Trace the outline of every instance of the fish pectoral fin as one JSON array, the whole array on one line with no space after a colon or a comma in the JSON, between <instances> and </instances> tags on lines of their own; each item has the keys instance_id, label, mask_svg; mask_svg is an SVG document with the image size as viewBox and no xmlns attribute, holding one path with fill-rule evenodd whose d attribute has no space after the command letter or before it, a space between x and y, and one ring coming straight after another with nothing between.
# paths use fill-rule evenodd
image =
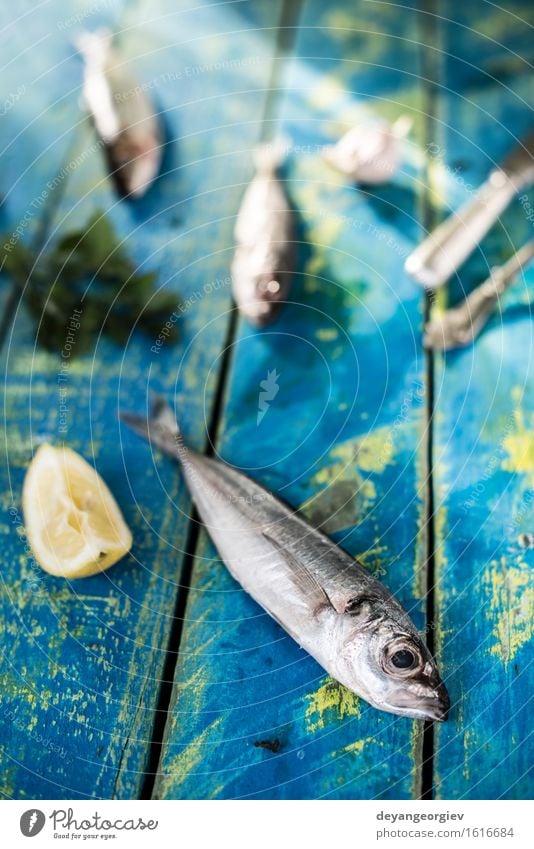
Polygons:
<instances>
[{"instance_id":1,"label":"fish pectoral fin","mask_svg":"<svg viewBox=\"0 0 534 849\"><path fill-rule=\"evenodd\" d=\"M290 576L297 589L306 595L313 607L315 612L327 606L339 613L325 589L318 580L303 563L300 562L289 550L283 546L265 530L261 532L265 539L282 555L290 570Z\"/></svg>"}]
</instances>

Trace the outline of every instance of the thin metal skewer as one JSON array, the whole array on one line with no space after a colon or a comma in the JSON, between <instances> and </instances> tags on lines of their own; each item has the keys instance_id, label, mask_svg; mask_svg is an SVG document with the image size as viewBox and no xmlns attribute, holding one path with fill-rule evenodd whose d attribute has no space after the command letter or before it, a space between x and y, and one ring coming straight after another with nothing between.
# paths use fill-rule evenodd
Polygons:
<instances>
[{"instance_id":1,"label":"thin metal skewer","mask_svg":"<svg viewBox=\"0 0 534 849\"><path fill-rule=\"evenodd\" d=\"M527 243L503 265L492 269L490 277L470 294L465 299L459 306L449 309L441 316L428 323L425 329L424 344L426 348L444 351L469 344L479 333L496 307L500 297L514 281L516 276L534 256L534 239Z\"/></svg>"}]
</instances>

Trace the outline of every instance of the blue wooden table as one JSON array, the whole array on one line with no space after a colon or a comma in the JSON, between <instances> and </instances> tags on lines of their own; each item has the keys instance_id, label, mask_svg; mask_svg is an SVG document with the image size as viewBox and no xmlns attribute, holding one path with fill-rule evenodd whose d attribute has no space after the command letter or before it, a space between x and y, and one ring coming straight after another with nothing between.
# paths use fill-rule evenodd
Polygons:
<instances>
[{"instance_id":1,"label":"blue wooden table","mask_svg":"<svg viewBox=\"0 0 534 849\"><path fill-rule=\"evenodd\" d=\"M525 798L530 792L529 645L532 627L532 550L520 546L519 535L534 532L534 413L531 303L534 267L520 275L475 345L443 356L425 353L421 339L425 313L457 301L532 236L534 194L515 201L441 295L426 304L424 292L403 273L403 260L429 229L464 201L500 157L532 126L532 10L528 0L516 0L502 9L479 0L468 4L322 0L227 0L120 0L106 4L26 1L2 13L0 228L44 252L98 212L110 217L130 256L181 304L179 342L154 349L154 339L135 331L123 348L100 334L92 351L73 359L63 386L67 409L60 417L58 379L62 357L35 344L35 326L13 281L3 274L1 335L5 433L2 443L0 746L1 793L14 798L430 798ZM453 701L449 722L435 729L372 709L332 680L233 582L192 513L190 498L175 466L118 424L118 408L143 409L151 388L175 398L185 436L192 445L230 461L298 508L395 591L436 653ZM105 574L71 583L41 573L27 550L21 516L21 485L33 453L42 441L65 442L92 462L116 496L135 537L131 554ZM161 176L142 201L119 200L81 105L82 64L71 43L76 32L107 24L164 117L167 141ZM269 328L257 332L234 314L229 283L235 217L252 169L254 146L281 135L289 145L283 175L297 218L298 266L291 302ZM393 120L404 113L414 120L397 175L387 186L357 190L325 163L320 149L370 114ZM258 423L260 383L275 369L280 391Z\"/></svg>"}]
</instances>

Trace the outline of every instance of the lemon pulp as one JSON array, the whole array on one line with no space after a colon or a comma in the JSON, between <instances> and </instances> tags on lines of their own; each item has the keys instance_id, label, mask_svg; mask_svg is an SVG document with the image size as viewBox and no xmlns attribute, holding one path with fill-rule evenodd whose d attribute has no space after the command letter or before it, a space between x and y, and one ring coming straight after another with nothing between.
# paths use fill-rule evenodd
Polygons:
<instances>
[{"instance_id":1,"label":"lemon pulp","mask_svg":"<svg viewBox=\"0 0 534 849\"><path fill-rule=\"evenodd\" d=\"M131 533L111 492L95 469L72 449L43 444L37 451L27 471L23 489L23 508L27 538L35 558L42 568L51 574L71 578L84 577L103 571L111 566L128 552L132 544Z\"/></svg>"}]
</instances>

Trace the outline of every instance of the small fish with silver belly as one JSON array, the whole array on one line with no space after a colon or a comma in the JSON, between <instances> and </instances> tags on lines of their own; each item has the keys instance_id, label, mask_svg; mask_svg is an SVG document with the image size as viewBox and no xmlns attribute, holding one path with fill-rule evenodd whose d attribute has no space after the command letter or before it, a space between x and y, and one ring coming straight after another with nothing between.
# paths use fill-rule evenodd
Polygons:
<instances>
[{"instance_id":1,"label":"small fish with silver belly","mask_svg":"<svg viewBox=\"0 0 534 849\"><path fill-rule=\"evenodd\" d=\"M413 121L407 116L400 116L393 125L385 123L361 123L344 134L335 145L326 146L322 157L330 164L357 183L379 185L389 182L394 176L400 164L400 142L409 132Z\"/></svg>"},{"instance_id":2,"label":"small fish with silver belly","mask_svg":"<svg viewBox=\"0 0 534 849\"><path fill-rule=\"evenodd\" d=\"M158 118L147 95L112 46L112 33L104 28L91 32L81 33L75 40L76 47L84 58L83 98L91 115L98 134L103 142L110 169L121 193L137 198L145 194L160 170L163 145L163 136Z\"/></svg>"},{"instance_id":3,"label":"small fish with silver belly","mask_svg":"<svg viewBox=\"0 0 534 849\"><path fill-rule=\"evenodd\" d=\"M266 144L257 150L255 156L256 174L246 190L238 214L235 230L236 247L231 269L234 298L240 312L254 325L260 327L267 325L275 318L282 304L288 298L294 261L293 228L293 214L281 183L276 173L283 155L282 146Z\"/></svg>"},{"instance_id":4,"label":"small fish with silver belly","mask_svg":"<svg viewBox=\"0 0 534 849\"><path fill-rule=\"evenodd\" d=\"M230 573L253 598L335 679L380 710L417 719L445 721L449 707L449 698L434 661L407 613L389 591L350 556L273 495L239 471L220 461L197 454L185 445L172 411L163 399L157 398L150 416L121 412L121 419L140 435L180 462L181 468L199 514Z\"/></svg>"}]
</instances>

